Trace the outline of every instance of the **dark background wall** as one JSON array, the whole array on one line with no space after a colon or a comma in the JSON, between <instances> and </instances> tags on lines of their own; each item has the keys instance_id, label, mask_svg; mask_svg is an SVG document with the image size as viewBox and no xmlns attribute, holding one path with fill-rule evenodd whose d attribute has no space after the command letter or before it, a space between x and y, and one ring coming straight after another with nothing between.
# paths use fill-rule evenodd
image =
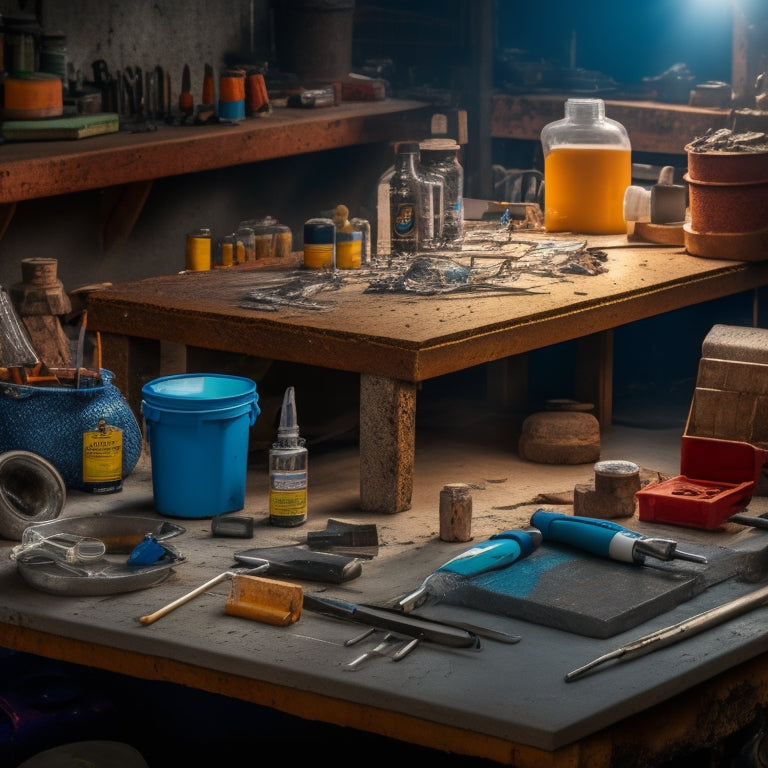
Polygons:
<instances>
[{"instance_id":1,"label":"dark background wall","mask_svg":"<svg viewBox=\"0 0 768 768\"><path fill-rule=\"evenodd\" d=\"M586 2L529 3L523 9L518 3L501 0L497 6L497 43L501 49L512 48L529 52L533 57L550 59L568 66L572 61L579 68L603 72L622 84L638 83L644 78L658 75L676 63L684 62L698 81L715 80L729 82L731 77L732 3L716 0L640 0L619 3L614 0L590 0Z\"/></svg>"},{"instance_id":2,"label":"dark background wall","mask_svg":"<svg viewBox=\"0 0 768 768\"><path fill-rule=\"evenodd\" d=\"M698 81L731 78L731 3L712 0L636 0L632 4L598 0L521 3L510 0L492 2L497 22L479 50L470 43L474 23L489 0L356 0L352 66L359 70L381 65L395 96L426 97L439 103L465 107L477 91L477 63L482 52L498 59L509 50L531 62L598 71L623 86L634 86L678 63L685 62ZM210 226L216 238L234 230L240 220L271 215L291 227L299 248L303 221L344 201L355 214L375 222L375 184L393 157L390 144L354 147L156 181L131 237L119 253L103 254L98 245L98 214L102 190L21 203L0 245L0 284L8 286L20 280L20 259L32 256L55 256L59 262L59 275L68 290L93 282L130 280L183 269L185 234L200 226ZM183 63L190 63L194 87L200 88L203 63L210 62L218 72L225 61L266 62L273 70L278 63L270 0L129 0L0 0L2 15L37 14L45 30L66 32L69 61L88 78L93 60L104 57L113 71L131 65L145 68L160 64L171 71L173 87L178 90ZM616 416L630 410L650 418L667 394L675 399L675 419L685 418L704 335L715 322L752 324L753 306L751 294L616 329ZM531 355L532 391L539 399L569 396L571 348L567 345ZM533 168L541 162L538 142L493 141L493 161L507 167ZM439 382L482 397L484 390L481 370L471 378ZM641 159L684 167L685 156ZM479 138L470 134L470 149Z\"/></svg>"}]
</instances>

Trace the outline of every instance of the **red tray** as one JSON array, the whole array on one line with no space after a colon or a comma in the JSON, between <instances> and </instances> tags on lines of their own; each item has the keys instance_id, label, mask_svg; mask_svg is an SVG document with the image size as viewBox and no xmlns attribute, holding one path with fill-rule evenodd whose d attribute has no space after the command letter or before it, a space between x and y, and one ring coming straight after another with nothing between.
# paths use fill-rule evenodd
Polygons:
<instances>
[{"instance_id":1,"label":"red tray","mask_svg":"<svg viewBox=\"0 0 768 768\"><path fill-rule=\"evenodd\" d=\"M740 483L730 483L693 479L680 475L660 483L646 487L636 493L639 520L649 522L668 523L683 526L711 530L718 528L732 515L742 511L752 498L755 482L751 480Z\"/></svg>"},{"instance_id":2,"label":"red tray","mask_svg":"<svg viewBox=\"0 0 768 768\"><path fill-rule=\"evenodd\" d=\"M657 522L710 530L716 529L732 515L742 511L750 502L768 454L750 443L684 435L681 444L681 475L655 485L649 486L637 492L638 516L641 521Z\"/></svg>"}]
</instances>

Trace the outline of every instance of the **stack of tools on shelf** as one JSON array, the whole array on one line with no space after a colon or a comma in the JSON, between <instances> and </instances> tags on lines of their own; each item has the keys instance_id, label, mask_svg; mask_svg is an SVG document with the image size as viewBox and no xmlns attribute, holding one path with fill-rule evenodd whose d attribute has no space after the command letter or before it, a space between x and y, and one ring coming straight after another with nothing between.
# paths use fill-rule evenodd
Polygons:
<instances>
[{"instance_id":1,"label":"stack of tools on shelf","mask_svg":"<svg viewBox=\"0 0 768 768\"><path fill-rule=\"evenodd\" d=\"M181 125L203 125L217 122L238 121L246 117L251 117L272 111L263 73L259 67L237 65L224 69L220 75L217 100L213 66L206 62L204 69L200 104L196 102L193 94L192 75L189 64L184 64L179 97L178 110Z\"/></svg>"}]
</instances>

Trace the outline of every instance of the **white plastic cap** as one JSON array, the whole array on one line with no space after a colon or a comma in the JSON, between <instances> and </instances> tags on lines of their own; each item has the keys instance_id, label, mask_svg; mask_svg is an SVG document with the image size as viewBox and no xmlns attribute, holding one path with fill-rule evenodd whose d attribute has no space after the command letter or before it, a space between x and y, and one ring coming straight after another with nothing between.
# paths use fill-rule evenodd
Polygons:
<instances>
[{"instance_id":1,"label":"white plastic cap","mask_svg":"<svg viewBox=\"0 0 768 768\"><path fill-rule=\"evenodd\" d=\"M651 191L639 186L630 186L626 188L623 203L623 213L625 221L630 222L649 222L651 219Z\"/></svg>"}]
</instances>

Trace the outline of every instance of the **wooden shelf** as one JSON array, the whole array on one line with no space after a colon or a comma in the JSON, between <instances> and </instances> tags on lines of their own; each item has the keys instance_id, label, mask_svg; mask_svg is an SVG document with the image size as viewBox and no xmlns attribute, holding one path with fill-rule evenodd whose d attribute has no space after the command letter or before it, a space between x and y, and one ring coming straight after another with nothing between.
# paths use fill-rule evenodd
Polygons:
<instances>
[{"instance_id":1,"label":"wooden shelf","mask_svg":"<svg viewBox=\"0 0 768 768\"><path fill-rule=\"evenodd\" d=\"M140 133L121 132L79 140L43 142L8 143L0 147L0 205L8 203L132 183L353 145L392 140L399 137L414 135L414 130L424 119L424 131L428 130L429 111L423 102L388 99L374 102L342 102L339 106L313 109L276 108L270 113L246 119L235 125L172 127L161 124L155 131Z\"/></svg>"},{"instance_id":2,"label":"wooden shelf","mask_svg":"<svg viewBox=\"0 0 768 768\"><path fill-rule=\"evenodd\" d=\"M670 154L685 154L685 145L711 128L716 129L728 127L731 112L727 109L704 108L644 101L616 101L605 99L607 116L621 123L627 129L633 150L642 152ZM493 108L491 124L491 138L507 139L540 140L541 130L547 123L564 118L564 102L570 95L516 95L496 94L493 98Z\"/></svg>"},{"instance_id":3,"label":"wooden shelf","mask_svg":"<svg viewBox=\"0 0 768 768\"><path fill-rule=\"evenodd\" d=\"M421 138L428 135L431 110L424 102L386 99L373 102L343 102L338 106L313 109L276 108L272 111L231 125L191 126L157 126L156 130L132 133L125 131L78 140L10 143L0 146L0 239L12 219L18 202L95 189L108 189L100 207L100 243L104 253L119 248L125 243L147 199L154 179L203 171L355 145L389 141L400 138Z\"/></svg>"}]
</instances>

